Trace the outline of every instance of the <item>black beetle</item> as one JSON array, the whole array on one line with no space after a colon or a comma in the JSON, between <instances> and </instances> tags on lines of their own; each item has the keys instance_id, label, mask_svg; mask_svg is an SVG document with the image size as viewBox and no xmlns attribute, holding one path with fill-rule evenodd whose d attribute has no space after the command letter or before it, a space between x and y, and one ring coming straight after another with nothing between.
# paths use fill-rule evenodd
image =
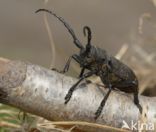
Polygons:
<instances>
[{"instance_id":1,"label":"black beetle","mask_svg":"<svg viewBox=\"0 0 156 132\"><path fill-rule=\"evenodd\" d=\"M140 104L139 105L138 92L138 81L136 76L132 70L126 65L114 57L109 55L108 54L104 49L101 49L91 45L91 31L89 27L87 26L84 27L83 30L85 37L87 32L88 36L88 41L86 45L86 47L85 48L77 38L74 32L70 26L64 20L64 19L58 16L54 13L46 9L40 9L36 11L36 13L42 11L48 12L60 20L68 30L71 35L72 35L74 44L80 49L80 53L78 55L76 54L72 55L68 60L65 66L63 71L60 72L64 73L68 71L71 60L72 59L79 63L81 68L81 72L79 76L79 80L70 88L65 98L65 103L66 105L69 101L71 97L73 92L76 88L79 83L84 79L89 77L93 75L96 75L100 77L104 85L109 88L109 89L106 95L102 101L99 107L95 113L95 119L97 119L100 115L107 99L109 95L111 92L111 90L116 88L127 93L133 93L134 95L134 102L139 109L140 113L142 113L142 108ZM85 73L85 69L89 70Z\"/></svg>"}]
</instances>

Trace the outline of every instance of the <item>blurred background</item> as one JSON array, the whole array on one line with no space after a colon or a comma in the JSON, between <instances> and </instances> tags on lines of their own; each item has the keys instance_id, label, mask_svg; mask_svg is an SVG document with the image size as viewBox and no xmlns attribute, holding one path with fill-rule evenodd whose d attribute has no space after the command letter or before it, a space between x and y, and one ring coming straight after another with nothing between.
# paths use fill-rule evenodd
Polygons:
<instances>
[{"instance_id":1,"label":"blurred background","mask_svg":"<svg viewBox=\"0 0 156 132\"><path fill-rule=\"evenodd\" d=\"M8 59L28 61L48 68L52 67L56 67L59 69L63 69L66 61L73 53L77 53L79 52L77 48L73 43L73 39L64 26L57 19L50 15L42 12L36 14L35 11L40 8L46 8L55 12L59 16L63 17L70 25L74 29L75 33L81 42L85 45L86 43L86 38L84 37L82 32L83 26L87 25L91 27L93 36L92 41L93 44L108 51L109 54L115 56L128 65L135 71L139 79L140 85L140 94L143 94L147 96L156 96L156 0L95 0L97 1L89 0L68 0L64 1L60 0L35 0L31 1L25 0L0 0L0 56ZM73 62L70 70L69 75L76 76L79 71L79 68L77 64Z\"/></svg>"},{"instance_id":2,"label":"blurred background","mask_svg":"<svg viewBox=\"0 0 156 132\"><path fill-rule=\"evenodd\" d=\"M63 17L71 26L74 30L81 42L85 44L86 42L84 37L82 31L83 26L87 25L91 27L93 34L93 44L102 48L106 49L110 54L115 55L119 50L124 43L132 44L135 38L137 39L138 27L138 22L141 15L145 13L150 13L152 17L150 22L145 20L143 30L143 34L147 37L153 37L156 33L155 25L152 26L151 23L156 23L156 9L150 0L98 0L94 1L88 0L81 0L77 1L73 0L68 0L64 1L58 0L50 0L47 4L47 8L57 13L58 15ZM45 7L43 0L35 0L31 1L23 0L0 0L0 50L1 56L12 59L17 59L21 60L30 61L37 64L49 67L51 60L51 51L50 44L47 32L45 26L43 18L43 13L35 14L35 12L37 9ZM48 14L48 20L52 31L56 49L56 65L60 68L62 68L62 64L64 64L67 57L78 51L76 47L73 44L72 39L63 25L56 19ZM147 47L152 44L146 43ZM59 62L62 62L61 65L58 65ZM57 53L57 48L59 50Z\"/></svg>"}]
</instances>

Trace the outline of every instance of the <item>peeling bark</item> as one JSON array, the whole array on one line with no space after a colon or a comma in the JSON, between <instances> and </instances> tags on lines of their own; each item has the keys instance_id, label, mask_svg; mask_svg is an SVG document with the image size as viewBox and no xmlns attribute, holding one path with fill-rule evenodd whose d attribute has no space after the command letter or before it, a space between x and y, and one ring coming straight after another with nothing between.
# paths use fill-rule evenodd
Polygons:
<instances>
[{"instance_id":1,"label":"peeling bark","mask_svg":"<svg viewBox=\"0 0 156 132\"><path fill-rule=\"evenodd\" d=\"M30 113L41 116L49 120L66 121L84 121L112 126L114 127L121 128L123 124L123 120L127 122L130 126L132 119L134 123L135 122L139 121L141 122L152 123L156 124L156 97L151 97L139 96L140 102L143 108L143 113L144 114L140 115L139 110L133 102L133 96L129 94L117 91L113 91L110 95L108 99L100 117L96 120L94 119L95 113L102 100L106 93L108 89L91 84L87 85L83 82L80 84L67 105L64 104L64 98L68 91L71 86L75 83L77 79L72 78L44 68L40 66L20 61L6 61L0 60L0 102L6 104L14 106L23 110Z\"/></svg>"}]
</instances>

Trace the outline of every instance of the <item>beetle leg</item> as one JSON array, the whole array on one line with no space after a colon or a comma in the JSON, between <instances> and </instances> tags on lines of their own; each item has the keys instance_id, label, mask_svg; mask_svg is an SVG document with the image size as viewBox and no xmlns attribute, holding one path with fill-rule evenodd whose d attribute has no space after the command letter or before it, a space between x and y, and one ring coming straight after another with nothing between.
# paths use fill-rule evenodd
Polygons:
<instances>
[{"instance_id":1,"label":"beetle leg","mask_svg":"<svg viewBox=\"0 0 156 132\"><path fill-rule=\"evenodd\" d=\"M100 105L97 110L95 114L95 120L99 117L103 109L108 98L111 92L112 89L110 84L109 89L103 100L102 100Z\"/></svg>"},{"instance_id":2,"label":"beetle leg","mask_svg":"<svg viewBox=\"0 0 156 132\"><path fill-rule=\"evenodd\" d=\"M79 77L80 79L83 75L85 70L85 68L84 66L81 70ZM90 84L92 82L90 80L86 80L86 83L84 84Z\"/></svg>"},{"instance_id":3,"label":"beetle leg","mask_svg":"<svg viewBox=\"0 0 156 132\"><path fill-rule=\"evenodd\" d=\"M85 70L84 66L81 70L79 77L80 79L83 75Z\"/></svg>"},{"instance_id":4,"label":"beetle leg","mask_svg":"<svg viewBox=\"0 0 156 132\"><path fill-rule=\"evenodd\" d=\"M65 65L62 71L57 70L56 68L52 68L51 70L57 71L57 72L65 74L63 73L66 73L69 69L70 63L72 59L73 56L70 56Z\"/></svg>"},{"instance_id":5,"label":"beetle leg","mask_svg":"<svg viewBox=\"0 0 156 132\"><path fill-rule=\"evenodd\" d=\"M66 105L69 101L72 95L72 94L76 88L79 83L84 79L93 75L94 74L96 73L94 71L90 71L92 72L89 72L85 74L72 86L69 90L66 96L65 97L65 103Z\"/></svg>"},{"instance_id":6,"label":"beetle leg","mask_svg":"<svg viewBox=\"0 0 156 132\"><path fill-rule=\"evenodd\" d=\"M74 55L70 56L66 63L62 72L62 73L66 73L69 69L70 64L72 59Z\"/></svg>"},{"instance_id":7,"label":"beetle leg","mask_svg":"<svg viewBox=\"0 0 156 132\"><path fill-rule=\"evenodd\" d=\"M112 85L110 81L109 74L109 73L111 69L110 70L108 66L107 68L107 78L106 76L108 83L108 87L109 89L103 100L102 100L100 105L95 113L95 120L99 117L103 109L103 107L104 107L107 100L110 94L112 89ZM108 65L109 67L109 64L107 64ZM109 60L108 59L108 61L109 61Z\"/></svg>"},{"instance_id":8,"label":"beetle leg","mask_svg":"<svg viewBox=\"0 0 156 132\"><path fill-rule=\"evenodd\" d=\"M50 70L54 70L60 73L64 73L63 74L67 72L68 72L71 61L73 59L77 62L79 63L80 61L80 59L78 55L74 54L75 55L70 56L65 65L62 71L60 71L54 68Z\"/></svg>"},{"instance_id":9,"label":"beetle leg","mask_svg":"<svg viewBox=\"0 0 156 132\"><path fill-rule=\"evenodd\" d=\"M142 113L142 107L139 102L138 95L138 89L136 87L134 94L134 102L135 104L138 108L140 112L141 115Z\"/></svg>"},{"instance_id":10,"label":"beetle leg","mask_svg":"<svg viewBox=\"0 0 156 132\"><path fill-rule=\"evenodd\" d=\"M140 112L141 115L142 113L142 107L139 102L138 93L138 84L134 83L131 81L125 81L123 84L119 83L121 84L116 84L116 85L118 88L120 90L129 93L127 92L132 93L134 94L134 103L138 108Z\"/></svg>"}]
</instances>

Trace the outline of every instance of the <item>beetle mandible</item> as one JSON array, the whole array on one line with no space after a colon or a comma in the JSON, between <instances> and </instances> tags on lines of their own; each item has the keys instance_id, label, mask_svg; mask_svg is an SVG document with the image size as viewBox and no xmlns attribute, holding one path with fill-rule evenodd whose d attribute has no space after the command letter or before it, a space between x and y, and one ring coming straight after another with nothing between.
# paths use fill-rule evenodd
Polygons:
<instances>
[{"instance_id":1,"label":"beetle mandible","mask_svg":"<svg viewBox=\"0 0 156 132\"><path fill-rule=\"evenodd\" d=\"M79 63L81 68L82 68L79 76L79 80L70 88L66 96L65 97L65 103L66 105L69 101L74 91L79 83L86 78L91 77L89 76L95 75L99 76L104 85L108 88L108 91L105 96L100 105L95 113L95 119L97 119L100 115L102 111L108 97L112 90L112 89L116 88L122 91L129 93L133 93L134 95L134 102L138 108L141 114L142 112L142 107L139 102L138 95L138 81L136 76L132 70L126 65L114 57L109 55L108 54L104 49L96 48L95 46L91 45L91 37L92 39L91 33L91 29L87 26L86 25L83 29L84 36L88 35L87 38L88 40L86 45L85 48L77 38L73 30L69 25L63 18L56 15L56 14L49 10L45 9L40 9L36 11L37 12L44 11L49 13L56 17L56 18L62 22L69 32L73 38L73 41L76 46L80 49L80 53L78 54L74 54L70 57L69 58L62 72L62 73L66 73L68 71L71 60L73 59L78 63ZM84 73L87 68L88 72Z\"/></svg>"}]
</instances>

